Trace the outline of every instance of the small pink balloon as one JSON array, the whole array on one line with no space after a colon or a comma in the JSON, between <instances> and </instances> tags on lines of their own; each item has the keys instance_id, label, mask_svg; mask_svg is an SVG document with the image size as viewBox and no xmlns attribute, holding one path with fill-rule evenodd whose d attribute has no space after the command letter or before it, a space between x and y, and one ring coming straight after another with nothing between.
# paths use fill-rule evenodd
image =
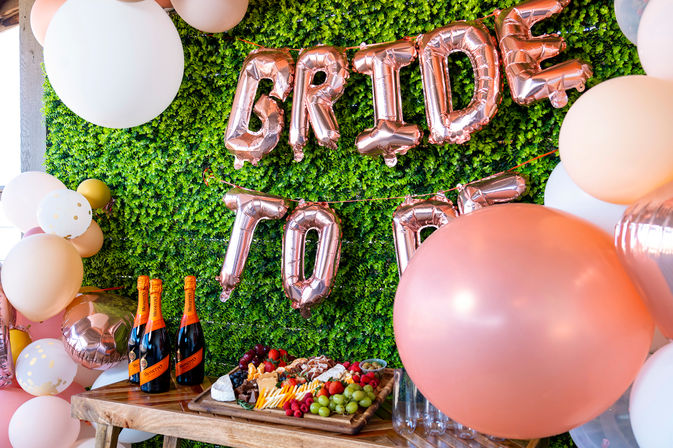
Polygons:
<instances>
[{"instance_id":1,"label":"small pink balloon","mask_svg":"<svg viewBox=\"0 0 673 448\"><path fill-rule=\"evenodd\" d=\"M62 392L56 396L61 398L69 402L72 396L81 393L85 392L85 388L79 384L73 382L69 387Z\"/></svg>"},{"instance_id":2,"label":"small pink balloon","mask_svg":"<svg viewBox=\"0 0 673 448\"><path fill-rule=\"evenodd\" d=\"M8 428L11 418L18 407L33 397L33 396L18 388L11 387L0 391L0 447L11 447L8 435Z\"/></svg>"},{"instance_id":3,"label":"small pink balloon","mask_svg":"<svg viewBox=\"0 0 673 448\"><path fill-rule=\"evenodd\" d=\"M60 339L61 335L61 326L64 316L65 311L63 311L51 318L41 322L35 322L30 320L17 311L17 326L27 328L32 340L34 341L40 339L49 338Z\"/></svg>"},{"instance_id":4,"label":"small pink balloon","mask_svg":"<svg viewBox=\"0 0 673 448\"><path fill-rule=\"evenodd\" d=\"M40 227L34 227L32 228L31 228L24 233L22 238L26 238L33 235L39 234L43 234L45 233L43 229Z\"/></svg>"},{"instance_id":5,"label":"small pink balloon","mask_svg":"<svg viewBox=\"0 0 673 448\"><path fill-rule=\"evenodd\" d=\"M36 0L32 8L30 20L33 33L37 41L44 47L44 41L48 26L57 10L64 4L66 0Z\"/></svg>"}]
</instances>

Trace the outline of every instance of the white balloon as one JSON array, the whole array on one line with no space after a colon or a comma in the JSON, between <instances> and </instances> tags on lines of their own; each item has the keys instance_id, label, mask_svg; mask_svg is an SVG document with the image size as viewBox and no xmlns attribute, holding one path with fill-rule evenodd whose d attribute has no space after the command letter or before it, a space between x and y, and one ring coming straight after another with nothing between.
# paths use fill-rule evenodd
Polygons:
<instances>
[{"instance_id":1,"label":"white balloon","mask_svg":"<svg viewBox=\"0 0 673 448\"><path fill-rule=\"evenodd\" d=\"M673 33L671 29L671 18L673 14L673 2L669 0L650 0L642 15L638 32L637 44L640 61L647 75L658 78L673 80L673 46Z\"/></svg>"},{"instance_id":2,"label":"white balloon","mask_svg":"<svg viewBox=\"0 0 673 448\"><path fill-rule=\"evenodd\" d=\"M637 44L637 34L642 14L649 0L614 0L614 8L617 21L620 28L623 33L632 43Z\"/></svg>"},{"instance_id":3,"label":"white balloon","mask_svg":"<svg viewBox=\"0 0 673 448\"><path fill-rule=\"evenodd\" d=\"M54 15L46 34L44 52L45 67L50 83L64 104L82 118L97 125L113 128L134 127L150 121L159 115L171 104L181 85L184 67L184 54L179 34L168 15L154 0L128 2L116 0L68 0Z\"/></svg>"},{"instance_id":4,"label":"white balloon","mask_svg":"<svg viewBox=\"0 0 673 448\"><path fill-rule=\"evenodd\" d=\"M80 427L79 421L70 416L70 404L61 398L50 396L41 396L27 401L16 410L9 423L8 432L9 438L13 448L69 448L77 438Z\"/></svg>"},{"instance_id":5,"label":"white balloon","mask_svg":"<svg viewBox=\"0 0 673 448\"><path fill-rule=\"evenodd\" d=\"M17 360L16 377L20 387L30 394L38 396L47 395L55 395L65 390L73 383L77 370L77 365L65 350L62 341L56 339L46 338L31 343L23 350Z\"/></svg>"},{"instance_id":6,"label":"white balloon","mask_svg":"<svg viewBox=\"0 0 673 448\"><path fill-rule=\"evenodd\" d=\"M39 226L43 229L45 233L51 233L69 239L78 237L85 233L88 229L92 221L92 210L88 200L81 194L75 191L74 190L59 190L48 193L40 202L37 213Z\"/></svg>"},{"instance_id":7,"label":"white balloon","mask_svg":"<svg viewBox=\"0 0 673 448\"><path fill-rule=\"evenodd\" d=\"M53 191L58 190L65 190L66 186L54 176L41 172L32 171L22 173L10 181L4 188L1 199L1 203L5 214L11 223L18 227L24 232L34 227L38 227L37 213L38 205L44 196Z\"/></svg>"},{"instance_id":8,"label":"white balloon","mask_svg":"<svg viewBox=\"0 0 673 448\"><path fill-rule=\"evenodd\" d=\"M630 398L630 413L633 432L640 448L669 448L673 446L673 343L665 346L658 351L647 360L641 369L633 385Z\"/></svg>"},{"instance_id":9,"label":"white balloon","mask_svg":"<svg viewBox=\"0 0 673 448\"><path fill-rule=\"evenodd\" d=\"M237 25L245 16L248 6L248 0L172 0L172 5L180 17L191 26L201 31L209 33L220 33L231 29Z\"/></svg>"},{"instance_id":10,"label":"white balloon","mask_svg":"<svg viewBox=\"0 0 673 448\"><path fill-rule=\"evenodd\" d=\"M602 201L588 194L573 182L567 173L562 163L559 163L552 172L546 184L544 195L544 205L564 211L589 221L601 228L613 236L615 226L628 206L615 204Z\"/></svg>"},{"instance_id":11,"label":"white balloon","mask_svg":"<svg viewBox=\"0 0 673 448\"><path fill-rule=\"evenodd\" d=\"M103 372L92 385L91 389L97 389L110 384L128 380L128 362L125 361ZM118 441L122 443L139 443L155 436L156 434L130 429L123 429L119 436ZM97 424L93 423L94 427Z\"/></svg>"}]
</instances>

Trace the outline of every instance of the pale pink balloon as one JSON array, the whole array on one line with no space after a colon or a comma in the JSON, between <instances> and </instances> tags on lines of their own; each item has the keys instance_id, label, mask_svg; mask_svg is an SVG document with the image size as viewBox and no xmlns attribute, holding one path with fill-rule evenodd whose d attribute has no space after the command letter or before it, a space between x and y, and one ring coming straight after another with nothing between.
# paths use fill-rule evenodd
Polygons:
<instances>
[{"instance_id":1,"label":"pale pink balloon","mask_svg":"<svg viewBox=\"0 0 673 448\"><path fill-rule=\"evenodd\" d=\"M15 411L24 403L34 397L19 388L10 387L0 391L0 447L10 447L8 432L9 423Z\"/></svg>"},{"instance_id":2,"label":"pale pink balloon","mask_svg":"<svg viewBox=\"0 0 673 448\"><path fill-rule=\"evenodd\" d=\"M71 397L78 394L83 393L86 389L81 385L74 382L62 392L56 396L65 400L70 403Z\"/></svg>"},{"instance_id":3,"label":"pale pink balloon","mask_svg":"<svg viewBox=\"0 0 673 448\"><path fill-rule=\"evenodd\" d=\"M92 257L100 251L103 245L104 239L104 235L99 225L93 219L87 230L81 235L70 240L70 241L78 252L81 257L85 258Z\"/></svg>"},{"instance_id":4,"label":"pale pink balloon","mask_svg":"<svg viewBox=\"0 0 673 448\"><path fill-rule=\"evenodd\" d=\"M32 340L48 338L60 339L61 335L61 326L65 311L61 311L60 313L42 322L35 322L28 319L20 313L17 313L17 326L27 328Z\"/></svg>"},{"instance_id":5,"label":"pale pink balloon","mask_svg":"<svg viewBox=\"0 0 673 448\"><path fill-rule=\"evenodd\" d=\"M244 17L248 7L248 0L172 0L172 5L180 17L191 26L201 31L212 33L218 33L226 31L236 26Z\"/></svg>"},{"instance_id":6,"label":"pale pink balloon","mask_svg":"<svg viewBox=\"0 0 673 448\"><path fill-rule=\"evenodd\" d=\"M25 238L34 235L39 234L43 234L45 233L43 229L42 228L38 226L39 227L35 227L31 228L24 233L22 238Z\"/></svg>"},{"instance_id":7,"label":"pale pink balloon","mask_svg":"<svg viewBox=\"0 0 673 448\"><path fill-rule=\"evenodd\" d=\"M57 10L64 4L66 0L36 0L32 7L30 20L33 33L37 41L42 45L44 45L44 40L48 26Z\"/></svg>"},{"instance_id":8,"label":"pale pink balloon","mask_svg":"<svg viewBox=\"0 0 673 448\"><path fill-rule=\"evenodd\" d=\"M60 398L52 396L40 396L27 401L16 410L10 421L8 433L12 448L70 448L77 438L80 427L79 421L70 416L70 403Z\"/></svg>"},{"instance_id":9,"label":"pale pink balloon","mask_svg":"<svg viewBox=\"0 0 673 448\"><path fill-rule=\"evenodd\" d=\"M451 418L486 434L517 439L539 438L565 432L598 416L621 396L635 377L648 354L653 332L653 322L632 281L620 262L612 240L604 231L574 216L539 205L525 204L509 204L492 206L458 218L436 231L420 246L401 278L394 305L394 330L401 359L412 380L429 400Z\"/></svg>"}]
</instances>

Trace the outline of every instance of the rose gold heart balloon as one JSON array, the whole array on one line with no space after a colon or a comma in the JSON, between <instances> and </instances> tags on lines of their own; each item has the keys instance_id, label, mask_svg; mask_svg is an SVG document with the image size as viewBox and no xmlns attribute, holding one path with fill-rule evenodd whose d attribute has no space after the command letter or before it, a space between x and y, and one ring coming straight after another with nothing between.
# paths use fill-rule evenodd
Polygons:
<instances>
[{"instance_id":1,"label":"rose gold heart balloon","mask_svg":"<svg viewBox=\"0 0 673 448\"><path fill-rule=\"evenodd\" d=\"M126 359L128 338L133 325L134 315L134 304L131 300L121 296L100 292L94 292L78 296L66 309L62 326L62 337L66 350L75 361L87 368L104 369Z\"/></svg>"}]
</instances>

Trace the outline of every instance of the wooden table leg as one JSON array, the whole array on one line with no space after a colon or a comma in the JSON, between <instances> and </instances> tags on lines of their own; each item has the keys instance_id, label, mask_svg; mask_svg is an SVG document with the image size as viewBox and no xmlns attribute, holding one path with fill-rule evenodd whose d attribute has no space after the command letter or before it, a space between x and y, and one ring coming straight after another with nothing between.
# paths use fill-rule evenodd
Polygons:
<instances>
[{"instance_id":1,"label":"wooden table leg","mask_svg":"<svg viewBox=\"0 0 673 448\"><path fill-rule=\"evenodd\" d=\"M117 448L118 438L122 428L98 423L96 430L96 437L95 448Z\"/></svg>"},{"instance_id":2,"label":"wooden table leg","mask_svg":"<svg viewBox=\"0 0 673 448\"><path fill-rule=\"evenodd\" d=\"M163 439L163 448L179 448L180 445L179 438L170 436L164 436Z\"/></svg>"}]
</instances>

